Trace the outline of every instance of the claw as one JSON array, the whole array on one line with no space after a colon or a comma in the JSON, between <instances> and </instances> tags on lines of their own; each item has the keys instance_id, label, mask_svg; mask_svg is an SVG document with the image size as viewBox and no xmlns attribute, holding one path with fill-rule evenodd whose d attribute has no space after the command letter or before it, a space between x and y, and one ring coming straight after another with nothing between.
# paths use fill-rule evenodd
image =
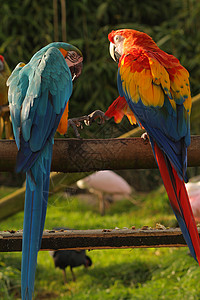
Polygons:
<instances>
[{"instance_id":1,"label":"claw","mask_svg":"<svg viewBox=\"0 0 200 300\"><path fill-rule=\"evenodd\" d=\"M143 142L147 143L149 142L149 138L147 132L144 132L141 136L141 138L145 141Z\"/></svg>"},{"instance_id":2,"label":"claw","mask_svg":"<svg viewBox=\"0 0 200 300\"><path fill-rule=\"evenodd\" d=\"M75 121L73 120L75 119L68 119L68 128L71 126L73 129L76 137L80 139L81 138L77 128L81 126L79 125L82 123Z\"/></svg>"},{"instance_id":3,"label":"claw","mask_svg":"<svg viewBox=\"0 0 200 300\"><path fill-rule=\"evenodd\" d=\"M103 111L99 110L95 110L95 111L88 115L89 120L88 118L88 120L84 120L85 124L88 126L90 126L92 122L93 122L97 119L99 118L100 119L98 123L100 125L104 124L106 120L107 121L110 118L108 117L107 117Z\"/></svg>"},{"instance_id":4,"label":"claw","mask_svg":"<svg viewBox=\"0 0 200 300\"><path fill-rule=\"evenodd\" d=\"M80 139L81 137L78 131L78 128L83 129L83 125L82 122L86 122L89 121L89 116L82 116L80 117L68 119L68 127L70 127L70 125L73 129L76 137Z\"/></svg>"},{"instance_id":5,"label":"claw","mask_svg":"<svg viewBox=\"0 0 200 300\"><path fill-rule=\"evenodd\" d=\"M99 125L104 124L104 122L108 120L110 118L108 117L107 117L103 111L99 110L95 110L95 111L88 115L83 116L75 118L69 119L68 120L68 127L72 127L76 136L76 137L80 139L81 137L78 131L78 128L83 129L83 125L82 123L83 121L85 125L90 126L95 120L99 118L100 119L98 123Z\"/></svg>"}]
</instances>

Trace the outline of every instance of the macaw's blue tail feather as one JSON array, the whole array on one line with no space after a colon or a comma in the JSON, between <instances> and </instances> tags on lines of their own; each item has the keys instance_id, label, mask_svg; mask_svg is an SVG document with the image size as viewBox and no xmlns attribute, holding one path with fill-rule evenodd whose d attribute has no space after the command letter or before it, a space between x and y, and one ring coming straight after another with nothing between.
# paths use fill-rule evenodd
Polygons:
<instances>
[{"instance_id":1,"label":"macaw's blue tail feather","mask_svg":"<svg viewBox=\"0 0 200 300\"><path fill-rule=\"evenodd\" d=\"M41 245L42 236L45 222L47 206L48 202L49 190L50 177L50 173L52 157L52 146L51 148L50 154L49 152L50 157L47 161L46 159L44 163L45 164L46 172L45 174L43 172L43 193L42 210L41 227L40 238L39 245L39 249ZM46 176L47 173L48 176Z\"/></svg>"},{"instance_id":2,"label":"macaw's blue tail feather","mask_svg":"<svg viewBox=\"0 0 200 300\"><path fill-rule=\"evenodd\" d=\"M170 202L184 237L192 255L196 261L200 264L200 241L199 236L194 218L190 204L188 195L185 186L184 182L178 175L176 171L165 154L161 150L156 143L151 141L153 148L156 160L168 195Z\"/></svg>"},{"instance_id":3,"label":"macaw's blue tail feather","mask_svg":"<svg viewBox=\"0 0 200 300\"><path fill-rule=\"evenodd\" d=\"M24 215L23 236L22 251L22 257L21 278L22 300L28 300L32 299L32 295L34 290L34 282L37 260L38 245L39 243L40 224L39 220L41 220L42 210L42 191L43 181L42 177L43 177L41 172L39 172L36 185L34 192L30 186L36 184L32 180L32 175L27 171L26 188L25 202Z\"/></svg>"},{"instance_id":4,"label":"macaw's blue tail feather","mask_svg":"<svg viewBox=\"0 0 200 300\"><path fill-rule=\"evenodd\" d=\"M49 182L50 170L52 154L52 144L48 145L47 149L44 149L43 154L40 158L34 165L26 174L26 193L25 198L24 219L23 232L22 255L21 281L22 297L23 300L31 300L33 294L34 288L34 284L37 261L37 255L40 248L43 231L45 220L48 197Z\"/></svg>"}]
</instances>

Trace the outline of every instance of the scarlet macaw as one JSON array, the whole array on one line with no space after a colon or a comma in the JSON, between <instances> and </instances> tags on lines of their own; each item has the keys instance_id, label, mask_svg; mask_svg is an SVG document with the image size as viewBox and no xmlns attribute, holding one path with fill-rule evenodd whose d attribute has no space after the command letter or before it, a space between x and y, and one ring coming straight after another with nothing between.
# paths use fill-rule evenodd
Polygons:
<instances>
[{"instance_id":1,"label":"scarlet macaw","mask_svg":"<svg viewBox=\"0 0 200 300\"><path fill-rule=\"evenodd\" d=\"M67 118L68 112L68 101L71 95L73 86L72 82L74 78L79 76L81 72L83 58L81 52L75 47L69 44L60 42L50 44L43 48L34 55L28 64L19 63L14 70L8 80L9 92L8 96L15 140L18 148L16 167L17 172L21 171L26 172L26 188L23 233L22 256L21 281L21 287L22 299L31 300L34 289L34 283L37 260L37 254L40 248L46 213L48 197L50 171L54 138L54 134L61 120L60 132L63 132L63 124L66 129L67 124L67 120L61 119L62 115Z\"/></svg>"},{"instance_id":2,"label":"scarlet macaw","mask_svg":"<svg viewBox=\"0 0 200 300\"><path fill-rule=\"evenodd\" d=\"M6 85L6 82L11 73L7 63L6 63L5 59L1 54L0 56L0 104L1 106L8 105L8 89ZM8 140L8 138L13 138L12 129L10 118L10 114L9 111L4 111L6 112L1 112L0 121L0 138L3 138L4 134L4 128L5 130L5 136Z\"/></svg>"},{"instance_id":3,"label":"scarlet macaw","mask_svg":"<svg viewBox=\"0 0 200 300\"><path fill-rule=\"evenodd\" d=\"M110 32L108 36L110 43L110 53L113 59L118 62L118 73L117 82L120 96L114 101L105 114L108 117L114 117L116 122L120 122L124 114L127 115L129 119L132 123L137 123L147 131L156 161L158 165L171 205L178 221L180 227L193 257L200 263L200 241L184 182L187 181L186 169L187 167L187 148L190 143L190 123L191 101L189 79L189 75L186 69L180 64L179 60L172 55L167 54L158 47L151 37L144 33L138 31L127 29Z\"/></svg>"}]
</instances>

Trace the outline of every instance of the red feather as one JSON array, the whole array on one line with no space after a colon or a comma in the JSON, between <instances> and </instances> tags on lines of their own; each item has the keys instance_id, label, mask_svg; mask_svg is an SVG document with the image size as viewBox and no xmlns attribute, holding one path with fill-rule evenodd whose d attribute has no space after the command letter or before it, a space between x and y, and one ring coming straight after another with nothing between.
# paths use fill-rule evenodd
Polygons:
<instances>
[{"instance_id":1,"label":"red feather","mask_svg":"<svg viewBox=\"0 0 200 300\"><path fill-rule=\"evenodd\" d=\"M185 181L181 180L176 171L169 161L154 141L154 146L155 156L157 161L161 176L163 180L170 202L173 209L176 215L180 216L184 221L187 228L185 228L189 233L191 240L192 244L189 242L188 247L190 243L192 248L193 246L196 257L194 257L200 265L200 243L199 236L195 222L192 210L190 204L189 199L184 182Z\"/></svg>"},{"instance_id":2,"label":"red feather","mask_svg":"<svg viewBox=\"0 0 200 300\"><path fill-rule=\"evenodd\" d=\"M105 113L106 116L110 118L114 117L114 121L117 123L120 123L125 114L129 120L131 124L136 124L136 120L134 115L130 108L129 107L127 102L125 98L120 96L109 106L109 107L107 111Z\"/></svg>"}]
</instances>

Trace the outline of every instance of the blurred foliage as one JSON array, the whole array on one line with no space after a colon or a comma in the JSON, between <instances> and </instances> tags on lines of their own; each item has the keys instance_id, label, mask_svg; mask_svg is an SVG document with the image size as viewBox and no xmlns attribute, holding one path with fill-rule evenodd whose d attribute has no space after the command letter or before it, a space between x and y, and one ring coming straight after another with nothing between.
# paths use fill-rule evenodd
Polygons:
<instances>
[{"instance_id":1,"label":"blurred foliage","mask_svg":"<svg viewBox=\"0 0 200 300\"><path fill-rule=\"evenodd\" d=\"M86 114L96 109L105 110L118 95L116 79L117 75L117 66L110 57L108 49L109 45L107 35L112 29L129 28L147 32L156 41L160 48L176 56L189 71L191 75L191 88L193 96L200 92L200 11L200 2L193 0L147 0L143 1L131 0L124 1L120 0L116 1L110 0L103 1L99 0L76 0L72 1L66 0L66 21L67 41L80 48L84 56L84 66L82 74L75 84L72 99L70 103L70 117ZM54 40L54 15L53 0L42 0L6 1L0 0L0 18L1 22L0 35L0 54L3 54L12 70L19 61L28 62L32 55L42 47ZM112 119L104 126L93 125L89 131L85 128L81 135L86 138L101 138L116 137L132 129L125 117L120 124L114 124ZM58 32L59 40L62 40L61 16L62 17L60 0L55 0L58 6ZM148 171L138 170L136 178ZM156 186L160 180L155 179L150 185ZM192 133L198 134L200 131L192 128ZM69 130L68 137L75 135Z\"/></svg>"},{"instance_id":2,"label":"blurred foliage","mask_svg":"<svg viewBox=\"0 0 200 300\"><path fill-rule=\"evenodd\" d=\"M67 41L77 46L82 50L84 57L84 67L82 75L75 84L73 99L70 105L70 115L77 116L84 113L88 113L97 108L105 110L112 101L117 95L116 79L117 67L111 59L108 52L108 44L107 35L112 29L127 28L132 28L146 32L151 35L162 49L177 56L185 67L191 72L191 77L192 95L200 92L199 84L200 78L200 21L199 17L200 13L200 2L193 0L153 0L140 1L134 0L127 0L125 5L123 0L114 1L110 0L103 1L99 0L78 0L70 1L66 0L66 11ZM16 64L20 61L28 62L32 55L39 49L45 45L53 41L54 32L53 23L53 1L37 0L12 1L10 0L6 1L0 0L0 17L1 21L0 38L0 53L4 54L11 68L14 68ZM58 0L59 39L62 40L61 33L61 12L60 1Z\"/></svg>"}]
</instances>

